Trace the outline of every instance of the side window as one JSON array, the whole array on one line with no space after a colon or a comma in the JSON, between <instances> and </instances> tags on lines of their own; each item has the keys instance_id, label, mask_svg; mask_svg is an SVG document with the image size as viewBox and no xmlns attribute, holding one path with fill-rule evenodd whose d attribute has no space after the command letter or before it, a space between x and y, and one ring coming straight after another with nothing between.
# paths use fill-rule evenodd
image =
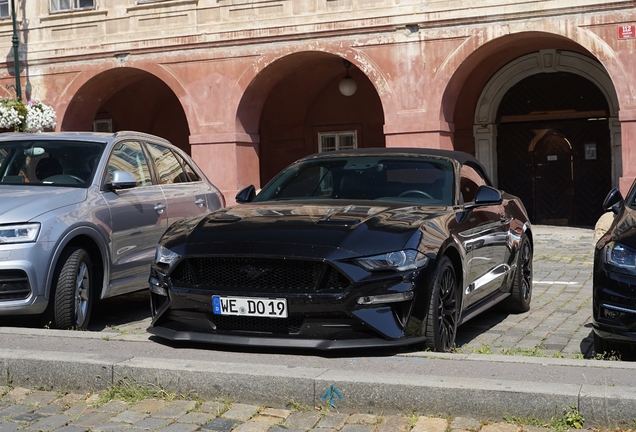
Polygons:
<instances>
[{"instance_id":1,"label":"side window","mask_svg":"<svg viewBox=\"0 0 636 432\"><path fill-rule=\"evenodd\" d=\"M463 165L460 172L461 179L460 180L460 196L463 200L463 202L470 202L474 201L476 192L478 187L482 185L486 185L486 182L480 174L473 168L467 165Z\"/></svg>"},{"instance_id":2,"label":"side window","mask_svg":"<svg viewBox=\"0 0 636 432\"><path fill-rule=\"evenodd\" d=\"M50 0L50 8L51 12L71 11L76 10L87 9L91 9L95 8L95 0Z\"/></svg>"},{"instance_id":3,"label":"side window","mask_svg":"<svg viewBox=\"0 0 636 432\"><path fill-rule=\"evenodd\" d=\"M185 176L178 181L189 182L200 181L201 179L196 172L186 160L179 155L180 154L175 153L175 155L181 164L185 172Z\"/></svg>"},{"instance_id":4,"label":"side window","mask_svg":"<svg viewBox=\"0 0 636 432\"><path fill-rule=\"evenodd\" d=\"M152 157L159 181L160 184L169 184L181 182L184 176L182 168L180 164L171 150L163 146L151 143L147 143L148 150Z\"/></svg>"},{"instance_id":5,"label":"side window","mask_svg":"<svg viewBox=\"0 0 636 432\"><path fill-rule=\"evenodd\" d=\"M114 170L120 170L130 172L137 179L137 186L144 186L151 185L152 181L148 164L140 143L135 141L125 141L117 144L109 159L108 166L108 173L111 177Z\"/></svg>"}]
</instances>

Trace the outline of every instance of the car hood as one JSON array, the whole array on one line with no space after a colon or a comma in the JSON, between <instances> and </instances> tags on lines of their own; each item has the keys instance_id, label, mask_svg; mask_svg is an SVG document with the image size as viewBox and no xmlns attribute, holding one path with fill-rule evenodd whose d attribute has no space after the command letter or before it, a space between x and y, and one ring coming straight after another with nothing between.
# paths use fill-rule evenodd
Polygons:
<instances>
[{"instance_id":1,"label":"car hood","mask_svg":"<svg viewBox=\"0 0 636 432\"><path fill-rule=\"evenodd\" d=\"M366 202L342 204L334 201L317 204L313 201L276 204L244 204L214 212L200 219L187 221L172 227L161 242L166 246L180 245L186 249L178 253L195 254L221 253L226 254L237 254L302 255L308 257L325 257L337 249L345 255L369 255L412 247L422 247L422 235L429 237L428 243L440 244L447 236L445 225L439 219L449 218L453 213L451 208L406 206L395 203L372 203Z\"/></svg>"},{"instance_id":2,"label":"car hood","mask_svg":"<svg viewBox=\"0 0 636 432\"><path fill-rule=\"evenodd\" d=\"M0 223L4 224L6 223L27 222L32 220L38 216L52 210L80 202L86 199L87 190L82 188L27 186L1 186L0 189Z\"/></svg>"}]
</instances>

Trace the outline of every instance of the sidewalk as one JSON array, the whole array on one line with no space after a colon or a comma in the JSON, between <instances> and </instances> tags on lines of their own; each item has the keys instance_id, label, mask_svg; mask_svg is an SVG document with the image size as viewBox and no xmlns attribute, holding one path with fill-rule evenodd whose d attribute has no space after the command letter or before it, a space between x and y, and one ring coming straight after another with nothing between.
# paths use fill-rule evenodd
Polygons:
<instances>
[{"instance_id":1,"label":"sidewalk","mask_svg":"<svg viewBox=\"0 0 636 432\"><path fill-rule=\"evenodd\" d=\"M401 352L397 353L359 352L333 355L325 353L245 350L196 345L166 344L144 332L150 319L142 313L130 313L130 321L90 332L72 332L37 329L0 327L0 363L3 375L11 379L11 391L0 398L0 432L15 430L16 425L31 430L113 430L136 429L176 431L197 430L232 430L228 423L240 421L237 431L376 431L422 431L468 430L484 432L518 432L519 426L503 422L514 418L523 420L523 430L532 432L537 424L545 425L569 412L571 421L584 417L586 426L621 427L634 428L636 416L636 363L594 359L591 334L592 257L592 230L536 226L535 232L534 283L531 312L515 315L489 312L459 328L456 353ZM159 389L196 399L170 401L149 399L136 403L109 402L95 407L96 396L122 384ZM53 422L58 415L61 426L43 427L45 421ZM99 419L99 424L87 425L87 414ZM177 412L161 421L165 409ZM49 402L32 402L41 397ZM63 396L57 390L70 392Z\"/></svg>"}]
</instances>

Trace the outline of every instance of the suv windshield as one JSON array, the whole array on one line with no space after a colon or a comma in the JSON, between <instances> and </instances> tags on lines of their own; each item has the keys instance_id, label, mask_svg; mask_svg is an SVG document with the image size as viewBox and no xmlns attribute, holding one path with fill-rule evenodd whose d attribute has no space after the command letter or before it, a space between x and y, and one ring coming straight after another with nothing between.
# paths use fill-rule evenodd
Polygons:
<instances>
[{"instance_id":1,"label":"suv windshield","mask_svg":"<svg viewBox=\"0 0 636 432\"><path fill-rule=\"evenodd\" d=\"M104 144L92 142L52 140L20 140L0 143L0 184L88 187L94 175L101 154L104 148Z\"/></svg>"},{"instance_id":2,"label":"suv windshield","mask_svg":"<svg viewBox=\"0 0 636 432\"><path fill-rule=\"evenodd\" d=\"M453 165L445 160L421 157L416 158L402 157L359 156L345 158L328 157L304 161L291 165L263 188L254 201L324 199L405 201L434 205L453 205Z\"/></svg>"}]
</instances>

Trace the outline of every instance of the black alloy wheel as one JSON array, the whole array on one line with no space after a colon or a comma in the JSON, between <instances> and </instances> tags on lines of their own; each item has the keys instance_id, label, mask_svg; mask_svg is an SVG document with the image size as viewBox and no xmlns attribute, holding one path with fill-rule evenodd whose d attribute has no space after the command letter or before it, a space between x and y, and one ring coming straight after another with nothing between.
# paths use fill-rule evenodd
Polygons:
<instances>
[{"instance_id":1,"label":"black alloy wheel","mask_svg":"<svg viewBox=\"0 0 636 432\"><path fill-rule=\"evenodd\" d=\"M530 304L532 295L533 273L533 254L532 247L528 238L524 235L521 240L517 262L517 268L515 273L510 297L506 301L506 307L508 311L515 313L520 313L527 312L530 308Z\"/></svg>"},{"instance_id":2,"label":"black alloy wheel","mask_svg":"<svg viewBox=\"0 0 636 432\"><path fill-rule=\"evenodd\" d=\"M436 269L433 279L429 309L425 324L426 348L440 352L449 352L454 348L459 316L458 286L455 271L451 261L447 256L442 256Z\"/></svg>"}]
</instances>

